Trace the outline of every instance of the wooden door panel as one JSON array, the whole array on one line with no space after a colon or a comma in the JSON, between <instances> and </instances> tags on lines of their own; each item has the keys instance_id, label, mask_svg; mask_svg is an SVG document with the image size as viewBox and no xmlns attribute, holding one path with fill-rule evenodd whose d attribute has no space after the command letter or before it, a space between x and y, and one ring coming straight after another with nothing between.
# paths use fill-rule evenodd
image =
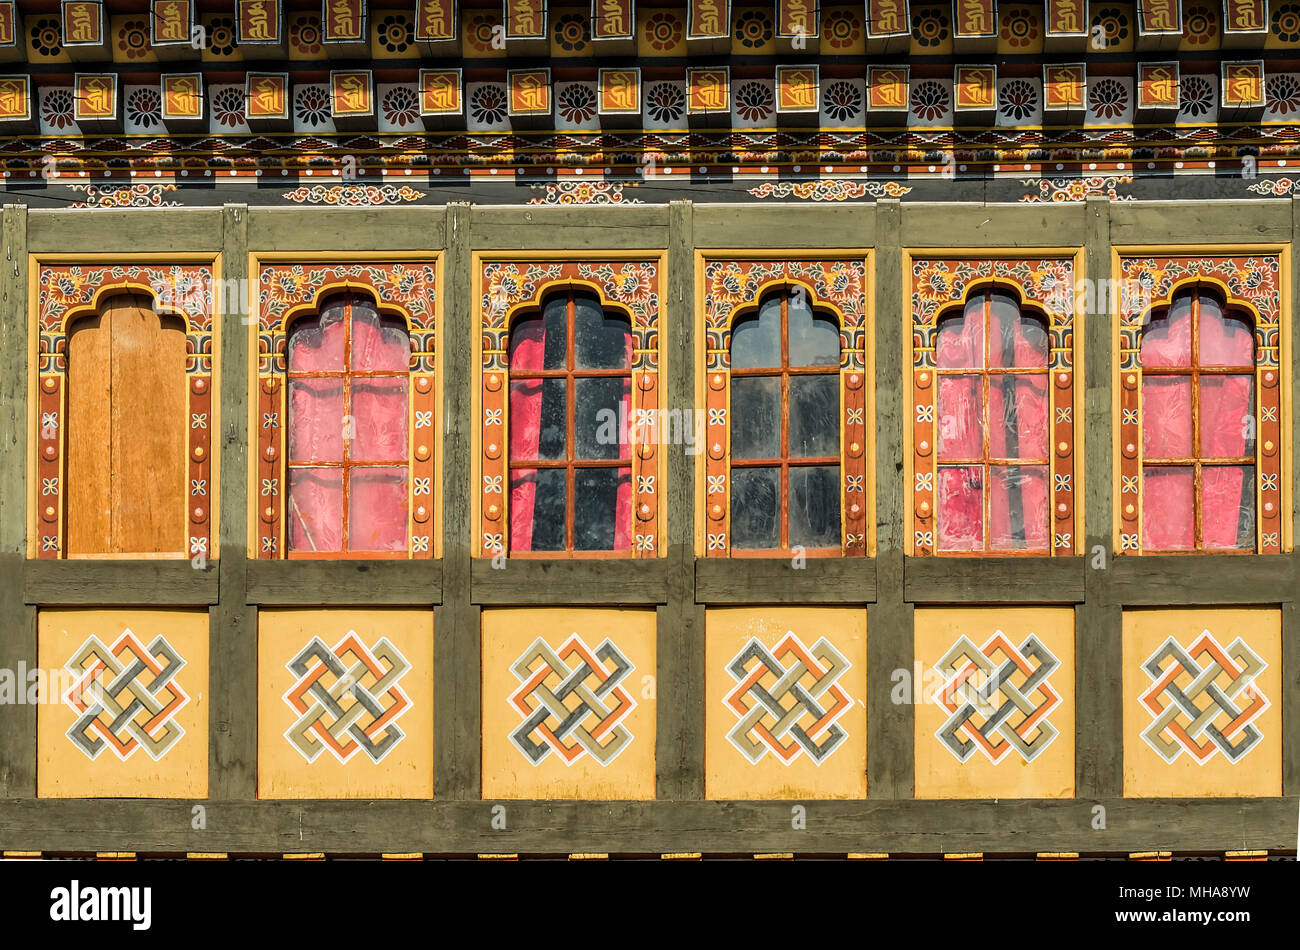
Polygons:
<instances>
[{"instance_id":1,"label":"wooden door panel","mask_svg":"<svg viewBox=\"0 0 1300 950\"><path fill-rule=\"evenodd\" d=\"M77 321L70 330L67 342L66 467L65 471L66 527L64 544L66 557L108 553L112 550L110 474L112 470L111 429L107 416L111 400L111 351L110 328L106 317L99 316Z\"/></svg>"}]
</instances>

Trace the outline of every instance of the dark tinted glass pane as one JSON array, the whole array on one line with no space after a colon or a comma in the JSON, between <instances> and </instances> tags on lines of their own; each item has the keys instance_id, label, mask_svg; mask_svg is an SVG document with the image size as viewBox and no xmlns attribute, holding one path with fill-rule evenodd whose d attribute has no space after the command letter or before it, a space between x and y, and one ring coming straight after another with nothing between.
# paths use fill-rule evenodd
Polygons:
<instances>
[{"instance_id":1,"label":"dark tinted glass pane","mask_svg":"<svg viewBox=\"0 0 1300 950\"><path fill-rule=\"evenodd\" d=\"M775 468L733 468L731 491L731 544L733 548L756 549L779 548L779 503L780 470Z\"/></svg>"},{"instance_id":2,"label":"dark tinted glass pane","mask_svg":"<svg viewBox=\"0 0 1300 950\"><path fill-rule=\"evenodd\" d=\"M626 377L602 377L598 378L579 378L575 380L575 403L574 426L575 459L615 459L627 455L627 421L630 410L630 379Z\"/></svg>"},{"instance_id":3,"label":"dark tinted glass pane","mask_svg":"<svg viewBox=\"0 0 1300 950\"><path fill-rule=\"evenodd\" d=\"M839 375L792 376L789 382L789 454L791 458L838 456Z\"/></svg>"},{"instance_id":4,"label":"dark tinted glass pane","mask_svg":"<svg viewBox=\"0 0 1300 950\"><path fill-rule=\"evenodd\" d=\"M780 453L781 418L780 413L780 379L776 377L733 377L731 383L731 457L742 459L779 457Z\"/></svg>"},{"instance_id":5,"label":"dark tinted glass pane","mask_svg":"<svg viewBox=\"0 0 1300 950\"><path fill-rule=\"evenodd\" d=\"M994 293L990 295L990 340L989 366L1005 368L1046 368L1048 358L1048 336L1046 322L1032 314L1022 314L1018 305L1014 299L1006 295Z\"/></svg>"},{"instance_id":6,"label":"dark tinted glass pane","mask_svg":"<svg viewBox=\"0 0 1300 950\"><path fill-rule=\"evenodd\" d=\"M575 295L575 325L574 329L575 367L579 369L604 369L629 368L631 355L631 336L629 320L613 315L606 317L597 299L586 295Z\"/></svg>"},{"instance_id":7,"label":"dark tinted glass pane","mask_svg":"<svg viewBox=\"0 0 1300 950\"><path fill-rule=\"evenodd\" d=\"M566 381L562 379L528 379L511 381L510 390L510 424L511 460L556 460L565 458L566 433Z\"/></svg>"},{"instance_id":8,"label":"dark tinted glass pane","mask_svg":"<svg viewBox=\"0 0 1300 950\"><path fill-rule=\"evenodd\" d=\"M731 365L733 369L780 367L780 296L773 296L764 300L757 315L749 316L736 322L733 327L731 342Z\"/></svg>"},{"instance_id":9,"label":"dark tinted glass pane","mask_svg":"<svg viewBox=\"0 0 1300 950\"><path fill-rule=\"evenodd\" d=\"M574 525L574 550L602 551L627 549L630 525L631 505L631 468L600 468L596 469L576 469L575 474Z\"/></svg>"},{"instance_id":10,"label":"dark tinted glass pane","mask_svg":"<svg viewBox=\"0 0 1300 950\"><path fill-rule=\"evenodd\" d=\"M827 548L840 546L840 505L839 466L815 466L811 467L792 467L789 471L789 542L792 547Z\"/></svg>"},{"instance_id":11,"label":"dark tinted glass pane","mask_svg":"<svg viewBox=\"0 0 1300 950\"><path fill-rule=\"evenodd\" d=\"M543 369L565 369L567 365L567 331L568 303L567 294L549 298L544 309L544 350Z\"/></svg>"},{"instance_id":12,"label":"dark tinted glass pane","mask_svg":"<svg viewBox=\"0 0 1300 950\"><path fill-rule=\"evenodd\" d=\"M552 551L563 550L565 546L565 473L563 469L547 469L539 470L517 469L511 471L510 534L509 539L512 549L519 551Z\"/></svg>"},{"instance_id":13,"label":"dark tinted glass pane","mask_svg":"<svg viewBox=\"0 0 1300 950\"><path fill-rule=\"evenodd\" d=\"M789 366L838 366L840 362L840 340L838 322L824 314L815 314L811 309L808 294L800 289L795 289L789 299L788 327L789 337Z\"/></svg>"}]
</instances>

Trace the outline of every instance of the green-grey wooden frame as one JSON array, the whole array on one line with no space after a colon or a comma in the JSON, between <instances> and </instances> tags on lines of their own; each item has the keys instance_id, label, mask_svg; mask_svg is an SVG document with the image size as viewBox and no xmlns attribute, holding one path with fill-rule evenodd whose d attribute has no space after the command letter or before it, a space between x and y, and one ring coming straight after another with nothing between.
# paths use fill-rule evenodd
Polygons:
<instances>
[{"instance_id":1,"label":"green-grey wooden frame","mask_svg":"<svg viewBox=\"0 0 1300 950\"><path fill-rule=\"evenodd\" d=\"M209 800L36 799L36 706L0 704L0 850L84 853L101 851L378 854L765 852L890 854L1281 850L1293 848L1300 781L1300 557L1112 557L1112 442L1104 436L1086 440L1085 551L1105 550L1105 569L1091 568L1091 558L916 559L904 557L902 248L1082 246L1090 279L1110 278L1112 244L1300 243L1300 200L1122 203L1091 199L1069 205L875 204L739 206L677 202L629 207L480 207L465 203L397 209L263 209L231 204L218 209L32 211L5 204L0 219L5 255L0 281L0 669L35 664L37 607L75 604L207 606L211 623ZM164 562L26 561L29 253L219 251L224 279L247 278L250 252L351 250L443 252L439 338L444 376L442 558L431 562L267 562L247 558L247 312L221 315L220 557L203 571ZM805 570L755 558L731 563L694 557L694 460L676 448L669 454L665 556L652 562L515 560L502 572L470 557L470 487L474 250L668 250L667 293L660 337L668 354L667 405L695 403L695 252L736 247L741 236L749 248L872 249L876 383L876 558L810 561ZM506 830L494 830L492 803L480 800L479 618L482 605L619 603L656 607L658 623L657 800L649 802L509 802ZM435 609L434 799L430 801L257 801L256 646L258 605L303 603L426 606ZM912 707L890 703L891 671L912 668L914 604L1074 604L1077 647L1076 799L945 801L913 799ZM861 604L868 612L868 799L864 801L736 802L704 801L704 618L708 604ZM1122 795L1121 608L1153 604L1280 604L1283 616L1283 798L1126 800ZM1110 432L1112 407L1111 314L1089 313L1085 324L1086 424L1090 433ZM793 804L807 808L806 830L792 829ZM1294 496L1300 497L1300 448L1293 449ZM204 829L191 820L195 803L207 809ZM1097 804L1106 807L1105 829L1094 828Z\"/></svg>"}]
</instances>

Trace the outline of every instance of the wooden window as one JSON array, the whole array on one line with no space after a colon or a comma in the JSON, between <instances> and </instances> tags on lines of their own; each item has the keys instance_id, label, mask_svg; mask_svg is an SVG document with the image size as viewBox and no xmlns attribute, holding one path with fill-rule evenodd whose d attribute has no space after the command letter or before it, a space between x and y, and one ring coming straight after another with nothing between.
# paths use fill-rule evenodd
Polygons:
<instances>
[{"instance_id":1,"label":"wooden window","mask_svg":"<svg viewBox=\"0 0 1300 950\"><path fill-rule=\"evenodd\" d=\"M1168 307L1154 313L1141 336L1142 502L1143 551L1156 553L1213 550L1254 551L1256 533L1254 328L1248 318L1226 309L1218 297L1199 286L1175 296Z\"/></svg>"},{"instance_id":2,"label":"wooden window","mask_svg":"<svg viewBox=\"0 0 1300 950\"><path fill-rule=\"evenodd\" d=\"M77 320L70 328L67 344L67 471L65 552L68 557L109 556L186 556L186 461L188 433L185 330L180 320L155 313L148 297L127 294L108 297L97 315Z\"/></svg>"},{"instance_id":3,"label":"wooden window","mask_svg":"<svg viewBox=\"0 0 1300 950\"><path fill-rule=\"evenodd\" d=\"M632 465L628 418L631 408L632 336L629 318L603 309L596 295L572 289L546 297L540 311L517 319L511 328L508 353L510 530L511 554L553 552L630 555L632 527Z\"/></svg>"},{"instance_id":4,"label":"wooden window","mask_svg":"<svg viewBox=\"0 0 1300 950\"><path fill-rule=\"evenodd\" d=\"M973 293L961 311L940 317L935 338L935 362L937 373L937 548L938 552L990 552L1051 554L1051 519L1048 334L1046 319L1022 310L1015 298L992 289Z\"/></svg>"},{"instance_id":5,"label":"wooden window","mask_svg":"<svg viewBox=\"0 0 1300 950\"><path fill-rule=\"evenodd\" d=\"M766 294L756 313L737 320L731 334L730 414L731 552L788 552L798 546L815 555L841 554L840 383L840 334L836 320L813 310L802 287Z\"/></svg>"},{"instance_id":6,"label":"wooden window","mask_svg":"<svg viewBox=\"0 0 1300 950\"><path fill-rule=\"evenodd\" d=\"M410 339L404 320L379 314L372 298L347 292L324 300L318 314L296 319L289 328L287 341L288 387L288 553L291 558L318 555L390 555L407 552L408 543L408 402Z\"/></svg>"}]
</instances>

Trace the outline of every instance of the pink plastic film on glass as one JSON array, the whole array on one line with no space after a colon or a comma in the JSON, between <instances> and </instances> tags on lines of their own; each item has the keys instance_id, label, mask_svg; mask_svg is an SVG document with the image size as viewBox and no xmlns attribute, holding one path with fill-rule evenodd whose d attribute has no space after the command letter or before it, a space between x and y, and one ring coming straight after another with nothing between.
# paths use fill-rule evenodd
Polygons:
<instances>
[{"instance_id":1,"label":"pink plastic film on glass","mask_svg":"<svg viewBox=\"0 0 1300 950\"><path fill-rule=\"evenodd\" d=\"M989 452L991 458L1017 458L1036 459L1045 458L1048 453L1048 380L1046 375L989 375Z\"/></svg>"},{"instance_id":2,"label":"pink plastic film on glass","mask_svg":"<svg viewBox=\"0 0 1300 950\"><path fill-rule=\"evenodd\" d=\"M410 339L406 330L405 321L397 317L380 316L375 309L373 302L365 298L358 298L352 309L351 367L357 371L385 371L404 372L410 368Z\"/></svg>"},{"instance_id":3,"label":"pink plastic film on glass","mask_svg":"<svg viewBox=\"0 0 1300 950\"><path fill-rule=\"evenodd\" d=\"M543 368L545 336L545 324L541 315L526 317L516 322L510 332L509 366L511 370L538 370Z\"/></svg>"},{"instance_id":4,"label":"pink plastic film on glass","mask_svg":"<svg viewBox=\"0 0 1300 950\"><path fill-rule=\"evenodd\" d=\"M1255 545L1255 490L1253 466L1202 466L1202 529L1203 547L1218 549L1253 549Z\"/></svg>"},{"instance_id":5,"label":"pink plastic film on glass","mask_svg":"<svg viewBox=\"0 0 1300 950\"><path fill-rule=\"evenodd\" d=\"M343 384L340 378L320 378L316 379L290 379L289 387L289 461L335 462L343 459L344 420Z\"/></svg>"},{"instance_id":6,"label":"pink plastic film on glass","mask_svg":"<svg viewBox=\"0 0 1300 950\"><path fill-rule=\"evenodd\" d=\"M983 437L981 415L981 378L977 376L940 376L938 386L938 450L941 459L977 459L983 457Z\"/></svg>"},{"instance_id":7,"label":"pink plastic film on glass","mask_svg":"<svg viewBox=\"0 0 1300 950\"><path fill-rule=\"evenodd\" d=\"M1202 366L1228 366L1245 367L1252 366L1254 361L1254 347L1253 334L1249 323L1245 320L1226 316L1217 300L1208 296L1201 296L1199 308L1199 360Z\"/></svg>"},{"instance_id":8,"label":"pink plastic film on glass","mask_svg":"<svg viewBox=\"0 0 1300 950\"><path fill-rule=\"evenodd\" d=\"M1140 350L1140 362L1143 367L1185 367L1191 364L1191 299L1187 295L1176 299L1164 313L1151 320L1143 332Z\"/></svg>"},{"instance_id":9,"label":"pink plastic film on glass","mask_svg":"<svg viewBox=\"0 0 1300 950\"><path fill-rule=\"evenodd\" d=\"M350 551L377 552L404 551L407 547L407 477L405 468L380 468L361 467L351 469L349 485L350 496L348 534L348 546Z\"/></svg>"},{"instance_id":10,"label":"pink plastic film on glass","mask_svg":"<svg viewBox=\"0 0 1300 950\"><path fill-rule=\"evenodd\" d=\"M290 373L339 372L344 369L345 324L344 320L345 306L342 298L335 297L328 300L318 316L305 317L294 321L289 328L287 343L287 365Z\"/></svg>"},{"instance_id":11,"label":"pink plastic film on glass","mask_svg":"<svg viewBox=\"0 0 1300 950\"><path fill-rule=\"evenodd\" d=\"M619 478L616 501L614 550L627 550L631 549L632 520L632 477L630 468L619 468L618 472ZM575 499L575 503L580 504L580 499Z\"/></svg>"},{"instance_id":12,"label":"pink plastic film on glass","mask_svg":"<svg viewBox=\"0 0 1300 950\"><path fill-rule=\"evenodd\" d=\"M982 368L984 364L984 341L983 296L979 295L968 301L961 316L948 316L940 321L936 335L936 365L940 368Z\"/></svg>"},{"instance_id":13,"label":"pink plastic film on glass","mask_svg":"<svg viewBox=\"0 0 1300 950\"><path fill-rule=\"evenodd\" d=\"M1048 471L1046 466L991 466L989 470L989 546L991 550L1040 550L1048 548L1049 499L1048 494Z\"/></svg>"},{"instance_id":14,"label":"pink plastic film on glass","mask_svg":"<svg viewBox=\"0 0 1300 950\"><path fill-rule=\"evenodd\" d=\"M1192 467L1145 467L1143 473L1143 547L1148 550L1191 550L1194 546L1195 537L1194 484Z\"/></svg>"},{"instance_id":15,"label":"pink plastic film on glass","mask_svg":"<svg viewBox=\"0 0 1300 950\"><path fill-rule=\"evenodd\" d=\"M1254 453L1253 380L1251 376L1227 376L1205 375L1200 377L1201 458L1242 458Z\"/></svg>"},{"instance_id":16,"label":"pink plastic film on glass","mask_svg":"<svg viewBox=\"0 0 1300 950\"><path fill-rule=\"evenodd\" d=\"M990 321L989 366L999 368L1046 368L1048 361L1049 339L1045 321L1035 316L1022 314L1014 299L1004 294L995 293L990 295Z\"/></svg>"},{"instance_id":17,"label":"pink plastic film on glass","mask_svg":"<svg viewBox=\"0 0 1300 950\"><path fill-rule=\"evenodd\" d=\"M1151 459L1188 458L1193 454L1191 378L1182 376L1168 377L1147 376L1142 379L1142 412L1143 456Z\"/></svg>"},{"instance_id":18,"label":"pink plastic film on glass","mask_svg":"<svg viewBox=\"0 0 1300 950\"><path fill-rule=\"evenodd\" d=\"M405 461L407 457L408 385L406 378L353 378L352 393L353 437L350 456L355 461Z\"/></svg>"},{"instance_id":19,"label":"pink plastic film on glass","mask_svg":"<svg viewBox=\"0 0 1300 950\"><path fill-rule=\"evenodd\" d=\"M289 473L289 492L286 518L288 525L288 546L291 551L339 552L342 548L343 477L341 469L303 468L290 468Z\"/></svg>"},{"instance_id":20,"label":"pink plastic film on glass","mask_svg":"<svg viewBox=\"0 0 1300 950\"><path fill-rule=\"evenodd\" d=\"M974 551L983 549L983 501L982 470L981 466L944 466L939 468L938 491L938 548L943 551Z\"/></svg>"}]
</instances>

